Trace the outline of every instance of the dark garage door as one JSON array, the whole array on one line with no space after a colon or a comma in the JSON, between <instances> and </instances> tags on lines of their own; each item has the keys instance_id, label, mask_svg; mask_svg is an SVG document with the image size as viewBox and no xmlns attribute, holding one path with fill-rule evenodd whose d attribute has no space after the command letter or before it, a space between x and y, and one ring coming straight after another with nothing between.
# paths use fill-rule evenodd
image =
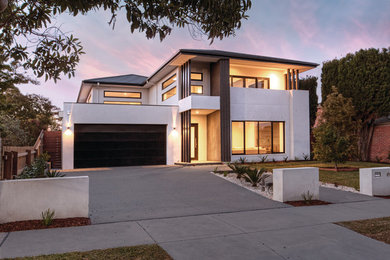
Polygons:
<instances>
[{"instance_id":1,"label":"dark garage door","mask_svg":"<svg viewBox=\"0 0 390 260\"><path fill-rule=\"evenodd\" d=\"M74 168L102 167L142 165L157 165L166 164L166 125L129 125L75 124L74 155Z\"/></svg>"}]
</instances>

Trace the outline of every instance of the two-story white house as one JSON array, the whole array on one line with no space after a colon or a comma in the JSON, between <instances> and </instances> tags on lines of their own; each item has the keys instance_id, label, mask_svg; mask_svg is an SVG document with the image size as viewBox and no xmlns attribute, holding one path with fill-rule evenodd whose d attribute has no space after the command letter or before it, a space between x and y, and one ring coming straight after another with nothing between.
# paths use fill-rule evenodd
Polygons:
<instances>
[{"instance_id":1,"label":"two-story white house","mask_svg":"<svg viewBox=\"0 0 390 260\"><path fill-rule=\"evenodd\" d=\"M310 153L309 114L309 91L299 90L298 81L299 73L315 68L318 64L307 62L214 50L181 49L149 77L134 74L84 80L81 85L80 91L76 103L64 103L62 146L62 160L64 169L119 166L168 164L198 162L230 162L245 156L249 161L259 161L261 156L266 156L270 159L281 160L286 157L290 159L300 158Z\"/></svg>"}]
</instances>

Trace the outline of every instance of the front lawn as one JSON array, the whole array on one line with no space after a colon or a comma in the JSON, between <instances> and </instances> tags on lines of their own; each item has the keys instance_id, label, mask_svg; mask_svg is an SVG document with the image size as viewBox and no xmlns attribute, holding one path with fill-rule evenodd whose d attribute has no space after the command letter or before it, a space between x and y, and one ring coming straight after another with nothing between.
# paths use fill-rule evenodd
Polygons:
<instances>
[{"instance_id":1,"label":"front lawn","mask_svg":"<svg viewBox=\"0 0 390 260\"><path fill-rule=\"evenodd\" d=\"M370 219L366 220L354 221L335 223L341 226L345 227L361 234L380 241L390 244L390 217L386 217L384 218Z\"/></svg>"},{"instance_id":2,"label":"front lawn","mask_svg":"<svg viewBox=\"0 0 390 260\"><path fill-rule=\"evenodd\" d=\"M320 181L333 184L351 187L356 188L354 189L359 190L359 171L338 172L330 171L320 170L319 175ZM276 168L281 168L304 167L320 167L318 168L327 167L334 167L334 165L330 163L325 163L314 161L294 161L290 162L272 162L258 163L250 166L258 168L264 167L271 171ZM369 168L370 167L390 167L390 164L379 163L367 162L357 162L351 161L344 164L340 164L339 167Z\"/></svg>"},{"instance_id":3,"label":"front lawn","mask_svg":"<svg viewBox=\"0 0 390 260\"><path fill-rule=\"evenodd\" d=\"M56 254L31 257L15 258L21 260L65 260L88 259L121 259L125 260L129 259L140 260L172 260L172 259L167 252L157 245L142 245L140 246L124 247L108 249L88 251L86 252L73 252L61 254Z\"/></svg>"}]
</instances>

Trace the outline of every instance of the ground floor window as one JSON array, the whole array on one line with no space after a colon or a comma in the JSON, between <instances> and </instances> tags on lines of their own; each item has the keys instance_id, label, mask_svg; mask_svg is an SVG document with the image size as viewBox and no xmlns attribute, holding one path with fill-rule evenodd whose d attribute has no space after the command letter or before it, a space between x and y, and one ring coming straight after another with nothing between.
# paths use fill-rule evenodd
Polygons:
<instances>
[{"instance_id":1,"label":"ground floor window","mask_svg":"<svg viewBox=\"0 0 390 260\"><path fill-rule=\"evenodd\" d=\"M257 154L284 153L285 151L285 122L258 121L236 121L232 123L232 154L244 154L248 155Z\"/></svg>"}]
</instances>

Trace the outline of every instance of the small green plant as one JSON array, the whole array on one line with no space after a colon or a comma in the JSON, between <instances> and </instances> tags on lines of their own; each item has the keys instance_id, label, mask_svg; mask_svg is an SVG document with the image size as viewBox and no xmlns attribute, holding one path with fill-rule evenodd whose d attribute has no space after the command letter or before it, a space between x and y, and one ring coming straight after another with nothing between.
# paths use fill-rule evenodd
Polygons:
<instances>
[{"instance_id":1,"label":"small green plant","mask_svg":"<svg viewBox=\"0 0 390 260\"><path fill-rule=\"evenodd\" d=\"M50 208L45 211L41 213L42 219L42 223L46 226L50 226L53 222L55 214L55 211L54 210L50 210Z\"/></svg>"},{"instance_id":2,"label":"small green plant","mask_svg":"<svg viewBox=\"0 0 390 260\"><path fill-rule=\"evenodd\" d=\"M218 172L218 167L215 167L213 171L216 175Z\"/></svg>"},{"instance_id":3,"label":"small green plant","mask_svg":"<svg viewBox=\"0 0 390 260\"><path fill-rule=\"evenodd\" d=\"M304 193L301 195L305 203L305 204L310 205L312 201L312 199L314 195L312 194L308 191L305 193Z\"/></svg>"},{"instance_id":4,"label":"small green plant","mask_svg":"<svg viewBox=\"0 0 390 260\"><path fill-rule=\"evenodd\" d=\"M259 183L263 180L263 173L267 172L265 168L256 169L248 168L246 172L243 175L244 179L248 182L252 184L253 187L257 187Z\"/></svg>"},{"instance_id":5,"label":"small green plant","mask_svg":"<svg viewBox=\"0 0 390 260\"><path fill-rule=\"evenodd\" d=\"M263 163L267 161L268 155L264 155L266 156L260 156L260 162Z\"/></svg>"},{"instance_id":6,"label":"small green plant","mask_svg":"<svg viewBox=\"0 0 390 260\"><path fill-rule=\"evenodd\" d=\"M303 159L306 161L310 160L310 155L308 154L303 154Z\"/></svg>"},{"instance_id":7,"label":"small green plant","mask_svg":"<svg viewBox=\"0 0 390 260\"><path fill-rule=\"evenodd\" d=\"M243 164L245 164L247 162L247 158L245 157L241 157L238 159L238 163Z\"/></svg>"},{"instance_id":8,"label":"small green plant","mask_svg":"<svg viewBox=\"0 0 390 260\"><path fill-rule=\"evenodd\" d=\"M223 174L224 177L227 177L228 173L227 171L224 171Z\"/></svg>"},{"instance_id":9,"label":"small green plant","mask_svg":"<svg viewBox=\"0 0 390 260\"><path fill-rule=\"evenodd\" d=\"M288 160L288 156L284 156L286 157L283 157L284 162L287 162Z\"/></svg>"},{"instance_id":10,"label":"small green plant","mask_svg":"<svg viewBox=\"0 0 390 260\"><path fill-rule=\"evenodd\" d=\"M245 172L246 172L249 167L248 166L244 166L236 164L232 164L230 163L229 162L228 167L232 169L233 172L237 174L237 178L240 179Z\"/></svg>"},{"instance_id":11,"label":"small green plant","mask_svg":"<svg viewBox=\"0 0 390 260\"><path fill-rule=\"evenodd\" d=\"M340 185L336 182L334 182L334 186L337 187Z\"/></svg>"},{"instance_id":12,"label":"small green plant","mask_svg":"<svg viewBox=\"0 0 390 260\"><path fill-rule=\"evenodd\" d=\"M276 162L275 158L272 158L272 162L275 163Z\"/></svg>"},{"instance_id":13,"label":"small green plant","mask_svg":"<svg viewBox=\"0 0 390 260\"><path fill-rule=\"evenodd\" d=\"M63 177L67 176L65 174L60 172L61 171L53 170L51 171L47 171L46 173L46 177L50 178L57 177Z\"/></svg>"},{"instance_id":14,"label":"small green plant","mask_svg":"<svg viewBox=\"0 0 390 260\"><path fill-rule=\"evenodd\" d=\"M376 156L375 158L377 163L380 163L382 161L382 157Z\"/></svg>"}]
</instances>

